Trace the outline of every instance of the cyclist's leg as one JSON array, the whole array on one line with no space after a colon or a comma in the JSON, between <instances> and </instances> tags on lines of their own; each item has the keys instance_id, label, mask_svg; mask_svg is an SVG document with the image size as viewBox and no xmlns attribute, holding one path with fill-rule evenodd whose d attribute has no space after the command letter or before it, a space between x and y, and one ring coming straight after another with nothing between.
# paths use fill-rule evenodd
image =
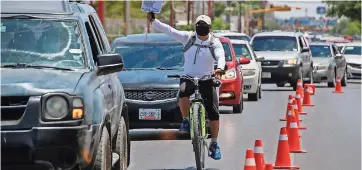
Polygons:
<instances>
[{"instance_id":1,"label":"cyclist's leg","mask_svg":"<svg viewBox=\"0 0 362 170\"><path fill-rule=\"evenodd\" d=\"M195 87L193 83L186 79L181 79L180 82L179 101L179 105L183 120L182 119L182 124L179 130L182 132L188 133L190 129L190 125L188 117L189 117L190 104L189 97L193 94Z\"/></svg>"},{"instance_id":2,"label":"cyclist's leg","mask_svg":"<svg viewBox=\"0 0 362 170\"><path fill-rule=\"evenodd\" d=\"M204 104L210 121L211 135L212 140L210 146L211 157L216 160L221 159L221 154L219 146L217 142L218 135L219 131L219 106L218 108L219 103L218 102L216 88L212 86L212 82L202 82L204 83L200 83L200 93L201 93L204 100Z\"/></svg>"}]
</instances>

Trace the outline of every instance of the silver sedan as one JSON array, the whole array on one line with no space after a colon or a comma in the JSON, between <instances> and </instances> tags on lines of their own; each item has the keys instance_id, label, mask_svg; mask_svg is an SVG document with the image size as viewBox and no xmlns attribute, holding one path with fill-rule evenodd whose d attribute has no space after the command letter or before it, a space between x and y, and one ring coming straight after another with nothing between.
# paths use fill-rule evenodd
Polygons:
<instances>
[{"instance_id":1,"label":"silver sedan","mask_svg":"<svg viewBox=\"0 0 362 170\"><path fill-rule=\"evenodd\" d=\"M316 84L317 83L327 82L329 88L330 87L335 87L336 83L336 79L338 76L341 80L342 87L347 85L347 77L346 72L347 68L346 61L345 57L343 56L334 44L330 43L312 43L311 42L310 47L312 53L313 67L313 80Z\"/></svg>"}]
</instances>

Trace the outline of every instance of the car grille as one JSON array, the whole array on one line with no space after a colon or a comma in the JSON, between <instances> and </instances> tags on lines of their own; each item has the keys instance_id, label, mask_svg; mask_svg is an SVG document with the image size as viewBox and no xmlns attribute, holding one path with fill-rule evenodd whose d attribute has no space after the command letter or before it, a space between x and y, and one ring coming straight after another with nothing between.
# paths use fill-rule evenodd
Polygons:
<instances>
[{"instance_id":1,"label":"car grille","mask_svg":"<svg viewBox=\"0 0 362 170\"><path fill-rule=\"evenodd\" d=\"M29 96L2 96L1 99L1 121L12 121L21 119L25 111L29 98Z\"/></svg>"},{"instance_id":2,"label":"car grille","mask_svg":"<svg viewBox=\"0 0 362 170\"><path fill-rule=\"evenodd\" d=\"M126 89L125 94L126 99L134 100L151 101L160 100L164 100L169 99L176 98L178 94L178 90L127 90Z\"/></svg>"},{"instance_id":3,"label":"car grille","mask_svg":"<svg viewBox=\"0 0 362 170\"><path fill-rule=\"evenodd\" d=\"M275 66L280 65L278 64L282 61L270 60L266 60L262 62L262 66Z\"/></svg>"},{"instance_id":4,"label":"car grille","mask_svg":"<svg viewBox=\"0 0 362 170\"><path fill-rule=\"evenodd\" d=\"M358 68L361 69L361 64L359 64L349 63L350 66L354 68Z\"/></svg>"}]
</instances>

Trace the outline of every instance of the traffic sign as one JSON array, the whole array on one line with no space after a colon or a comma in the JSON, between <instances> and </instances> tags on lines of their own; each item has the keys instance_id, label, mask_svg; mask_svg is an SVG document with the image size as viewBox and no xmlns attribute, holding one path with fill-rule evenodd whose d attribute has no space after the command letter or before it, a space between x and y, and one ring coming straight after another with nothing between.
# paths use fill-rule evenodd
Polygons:
<instances>
[{"instance_id":1,"label":"traffic sign","mask_svg":"<svg viewBox=\"0 0 362 170\"><path fill-rule=\"evenodd\" d=\"M316 14L322 15L326 13L326 7L317 7L316 12L318 13Z\"/></svg>"}]
</instances>

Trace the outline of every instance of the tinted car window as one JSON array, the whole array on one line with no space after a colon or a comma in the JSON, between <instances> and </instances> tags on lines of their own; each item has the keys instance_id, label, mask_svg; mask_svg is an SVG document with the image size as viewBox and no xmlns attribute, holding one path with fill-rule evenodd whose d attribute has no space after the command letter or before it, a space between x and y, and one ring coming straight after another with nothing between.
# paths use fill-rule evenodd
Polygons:
<instances>
[{"instance_id":1,"label":"tinted car window","mask_svg":"<svg viewBox=\"0 0 362 170\"><path fill-rule=\"evenodd\" d=\"M343 53L345 54L360 55L361 55L361 46L346 46Z\"/></svg>"},{"instance_id":2,"label":"tinted car window","mask_svg":"<svg viewBox=\"0 0 362 170\"><path fill-rule=\"evenodd\" d=\"M180 43L161 43L157 42L147 43L128 43L117 43L114 48L114 51L122 56L124 61L124 66L127 70L127 68L156 68L160 67L169 68L182 68L183 64L182 60L184 52L183 49L183 45Z\"/></svg>"},{"instance_id":3,"label":"tinted car window","mask_svg":"<svg viewBox=\"0 0 362 170\"><path fill-rule=\"evenodd\" d=\"M312 57L331 57L331 50L329 46L330 45L311 45L310 47L312 55Z\"/></svg>"},{"instance_id":4,"label":"tinted car window","mask_svg":"<svg viewBox=\"0 0 362 170\"><path fill-rule=\"evenodd\" d=\"M57 67L72 68L82 68L86 67L85 61L84 48L82 39L77 22L75 21L48 20L38 19L2 19L1 23L2 27L1 34L1 64L12 64L21 63L35 65L53 66Z\"/></svg>"},{"instance_id":5,"label":"tinted car window","mask_svg":"<svg viewBox=\"0 0 362 170\"><path fill-rule=\"evenodd\" d=\"M231 50L228 43L222 43L225 53L225 61L232 61L232 55Z\"/></svg>"},{"instance_id":6,"label":"tinted car window","mask_svg":"<svg viewBox=\"0 0 362 170\"><path fill-rule=\"evenodd\" d=\"M223 36L226 37L230 39L241 40L250 41L251 39L247 36Z\"/></svg>"},{"instance_id":7,"label":"tinted car window","mask_svg":"<svg viewBox=\"0 0 362 170\"><path fill-rule=\"evenodd\" d=\"M246 57L250 59L252 59L251 54L246 44L232 44L234 49L235 54L237 59L241 57L242 56Z\"/></svg>"},{"instance_id":8,"label":"tinted car window","mask_svg":"<svg viewBox=\"0 0 362 170\"><path fill-rule=\"evenodd\" d=\"M252 43L252 45L255 51L297 51L298 49L297 39L295 37L281 36L259 36L255 37Z\"/></svg>"}]
</instances>

